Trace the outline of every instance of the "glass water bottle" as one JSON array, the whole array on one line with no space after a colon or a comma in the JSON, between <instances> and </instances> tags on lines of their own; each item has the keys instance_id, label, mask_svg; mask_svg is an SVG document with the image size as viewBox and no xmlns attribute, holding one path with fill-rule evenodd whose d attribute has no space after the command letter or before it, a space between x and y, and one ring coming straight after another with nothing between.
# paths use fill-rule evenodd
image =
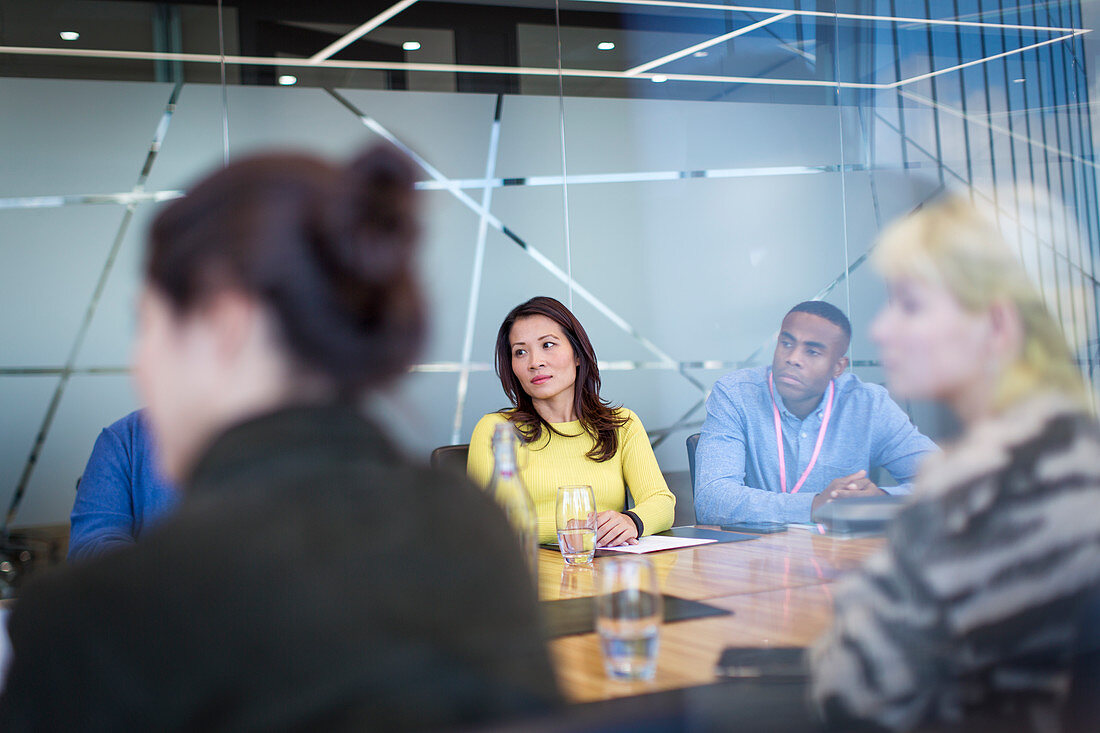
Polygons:
<instances>
[{"instance_id":1,"label":"glass water bottle","mask_svg":"<svg viewBox=\"0 0 1100 733\"><path fill-rule=\"evenodd\" d=\"M492 442L494 458L494 470L489 486L489 494L504 511L518 538L522 552L533 578L537 577L537 554L538 536L537 517L533 501L519 474L517 462L517 452L519 448L519 438L511 423L502 423L495 427Z\"/></svg>"}]
</instances>

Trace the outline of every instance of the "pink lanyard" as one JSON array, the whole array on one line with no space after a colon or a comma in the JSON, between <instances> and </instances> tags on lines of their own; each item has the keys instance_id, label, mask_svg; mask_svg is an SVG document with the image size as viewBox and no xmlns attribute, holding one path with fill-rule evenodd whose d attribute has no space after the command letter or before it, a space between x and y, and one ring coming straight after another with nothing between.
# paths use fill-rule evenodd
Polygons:
<instances>
[{"instance_id":1,"label":"pink lanyard","mask_svg":"<svg viewBox=\"0 0 1100 733\"><path fill-rule=\"evenodd\" d=\"M831 415L834 393L834 381L829 381L828 398L819 432L811 459L805 470L790 493L797 493L802 486L815 465L820 453L826 431ZM787 486L785 464L785 455L780 414L774 398L772 375L770 371L768 376L769 392L771 397L778 452L780 478L783 492L787 493Z\"/></svg>"}]
</instances>

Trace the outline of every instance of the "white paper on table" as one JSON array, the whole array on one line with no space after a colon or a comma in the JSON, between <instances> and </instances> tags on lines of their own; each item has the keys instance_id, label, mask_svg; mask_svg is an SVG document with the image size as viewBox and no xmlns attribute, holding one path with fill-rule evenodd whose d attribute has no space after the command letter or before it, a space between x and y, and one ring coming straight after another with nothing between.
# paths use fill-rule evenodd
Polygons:
<instances>
[{"instance_id":1,"label":"white paper on table","mask_svg":"<svg viewBox=\"0 0 1100 733\"><path fill-rule=\"evenodd\" d=\"M651 535L641 538L637 545L623 545L612 547L598 547L597 549L614 552L620 552L636 554L641 554L663 550L674 549L718 542L714 539L707 539L660 536Z\"/></svg>"}]
</instances>

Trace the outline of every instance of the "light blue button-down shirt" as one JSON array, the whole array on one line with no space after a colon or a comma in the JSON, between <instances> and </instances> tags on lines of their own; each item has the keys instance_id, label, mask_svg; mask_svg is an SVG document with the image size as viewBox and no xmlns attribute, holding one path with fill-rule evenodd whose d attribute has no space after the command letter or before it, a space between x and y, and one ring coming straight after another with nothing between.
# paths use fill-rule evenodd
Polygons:
<instances>
[{"instance_id":1,"label":"light blue button-down shirt","mask_svg":"<svg viewBox=\"0 0 1100 733\"><path fill-rule=\"evenodd\" d=\"M770 521L809 523L812 500L834 479L878 466L887 469L900 486L883 489L891 493L907 493L923 456L938 449L932 441L919 432L882 386L864 383L849 372L836 379L833 408L819 458L798 493L783 493L780 483L778 453L772 404L768 386L769 366L736 371L717 380L706 403L707 414L697 448L694 501L697 523L706 524ZM825 399L803 420L788 411L778 391L774 394L781 417L788 491L793 488L811 460L824 414Z\"/></svg>"}]
</instances>

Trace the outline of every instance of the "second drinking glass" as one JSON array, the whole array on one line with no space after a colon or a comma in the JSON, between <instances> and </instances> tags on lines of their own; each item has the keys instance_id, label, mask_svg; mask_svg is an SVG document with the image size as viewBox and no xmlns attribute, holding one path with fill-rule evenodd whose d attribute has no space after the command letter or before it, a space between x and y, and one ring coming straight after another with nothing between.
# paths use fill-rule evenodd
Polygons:
<instances>
[{"instance_id":1,"label":"second drinking glass","mask_svg":"<svg viewBox=\"0 0 1100 733\"><path fill-rule=\"evenodd\" d=\"M621 680L647 680L653 678L656 670L660 627L663 619L663 598L659 590L655 569L651 561L643 556L604 558L597 570L596 627L599 634L606 672L610 678Z\"/></svg>"}]
</instances>

